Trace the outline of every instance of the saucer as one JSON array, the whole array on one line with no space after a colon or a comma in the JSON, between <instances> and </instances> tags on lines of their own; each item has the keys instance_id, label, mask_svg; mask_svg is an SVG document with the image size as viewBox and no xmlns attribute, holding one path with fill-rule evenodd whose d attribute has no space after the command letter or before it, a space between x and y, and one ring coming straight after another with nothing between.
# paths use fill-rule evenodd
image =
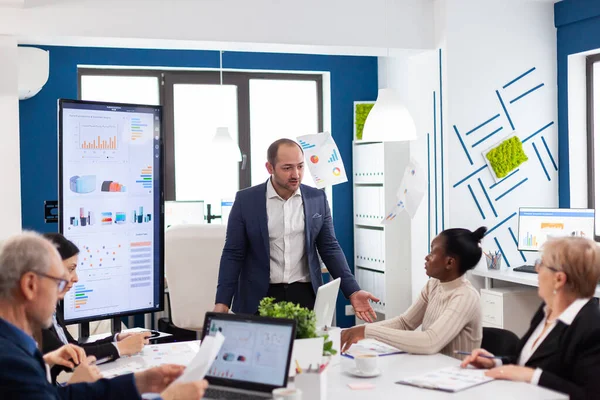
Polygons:
<instances>
[{"instance_id":1,"label":"saucer","mask_svg":"<svg viewBox=\"0 0 600 400\"><path fill-rule=\"evenodd\" d=\"M381 374L381 370L376 368L373 372L369 373L365 373L359 370L355 367L354 367L347 371L347 372L352 375L357 377L368 378L376 377L380 375Z\"/></svg>"}]
</instances>

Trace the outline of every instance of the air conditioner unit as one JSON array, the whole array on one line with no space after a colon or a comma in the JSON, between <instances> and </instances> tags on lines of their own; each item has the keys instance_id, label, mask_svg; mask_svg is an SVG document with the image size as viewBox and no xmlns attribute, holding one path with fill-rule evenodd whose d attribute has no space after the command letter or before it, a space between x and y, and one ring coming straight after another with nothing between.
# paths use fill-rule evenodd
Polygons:
<instances>
[{"instance_id":1,"label":"air conditioner unit","mask_svg":"<svg viewBox=\"0 0 600 400\"><path fill-rule=\"evenodd\" d=\"M40 91L47 81L49 76L49 52L38 48L30 47L18 47L18 91L20 100L28 99L34 96Z\"/></svg>"}]
</instances>

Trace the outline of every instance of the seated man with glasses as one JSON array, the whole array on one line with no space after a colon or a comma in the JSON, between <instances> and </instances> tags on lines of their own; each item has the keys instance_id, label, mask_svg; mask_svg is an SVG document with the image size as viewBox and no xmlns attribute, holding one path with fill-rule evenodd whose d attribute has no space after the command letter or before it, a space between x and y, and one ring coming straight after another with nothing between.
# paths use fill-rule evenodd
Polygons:
<instances>
[{"instance_id":1,"label":"seated man with glasses","mask_svg":"<svg viewBox=\"0 0 600 400\"><path fill-rule=\"evenodd\" d=\"M23 233L5 240L0 247L0 349L0 399L69 399L73 400L116 399L140 399L142 394L163 392L159 395L165 400L179 399L184 400L201 398L207 385L206 380L186 383L173 383L183 372L184 367L173 365L164 365L138 373L124 375L111 379L101 379L93 383L78 383L62 387L53 386L48 380L47 367L31 334L51 325L53 312L59 295L66 287L68 274L55 247L40 235L33 233Z\"/></svg>"},{"instance_id":2,"label":"seated man with glasses","mask_svg":"<svg viewBox=\"0 0 600 400\"><path fill-rule=\"evenodd\" d=\"M531 326L512 354L501 354L501 361L483 357L492 355L484 349L474 350L472 354L463 360L462 366L473 365L479 368L493 368L485 374L498 379L528 382L568 394L571 400L588 399L597 399L600 392L600 312L598 301L594 296L600 276L600 247L593 241L585 238L567 237L548 240L542 250L542 258L535 264L539 282L538 293L544 302L532 319Z\"/></svg>"}]
</instances>

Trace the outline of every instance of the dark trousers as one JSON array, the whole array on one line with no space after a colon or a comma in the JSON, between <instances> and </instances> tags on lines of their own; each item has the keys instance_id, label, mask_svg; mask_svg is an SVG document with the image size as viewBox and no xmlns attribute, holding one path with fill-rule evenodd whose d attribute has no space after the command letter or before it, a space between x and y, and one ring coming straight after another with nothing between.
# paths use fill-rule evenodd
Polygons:
<instances>
[{"instance_id":1,"label":"dark trousers","mask_svg":"<svg viewBox=\"0 0 600 400\"><path fill-rule=\"evenodd\" d=\"M294 303L313 311L315 300L315 294L311 283L304 283L297 282L289 284L271 284L266 297L274 297L276 302L286 301Z\"/></svg>"}]
</instances>

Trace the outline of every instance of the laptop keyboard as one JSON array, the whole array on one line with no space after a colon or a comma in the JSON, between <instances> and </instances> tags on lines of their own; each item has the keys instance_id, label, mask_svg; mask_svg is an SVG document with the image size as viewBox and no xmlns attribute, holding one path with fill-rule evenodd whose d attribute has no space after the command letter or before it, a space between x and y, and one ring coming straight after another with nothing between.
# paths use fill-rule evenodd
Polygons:
<instances>
[{"instance_id":1,"label":"laptop keyboard","mask_svg":"<svg viewBox=\"0 0 600 400\"><path fill-rule=\"evenodd\" d=\"M538 272L535 270L535 266L531 265L522 265L522 266L514 268L513 270L519 272L533 273L535 274Z\"/></svg>"},{"instance_id":2,"label":"laptop keyboard","mask_svg":"<svg viewBox=\"0 0 600 400\"><path fill-rule=\"evenodd\" d=\"M247 394L216 389L212 388L208 388L205 393L204 398L209 399L222 400L220 399L233 400L264 400L269 397L253 395L251 394Z\"/></svg>"}]
</instances>

